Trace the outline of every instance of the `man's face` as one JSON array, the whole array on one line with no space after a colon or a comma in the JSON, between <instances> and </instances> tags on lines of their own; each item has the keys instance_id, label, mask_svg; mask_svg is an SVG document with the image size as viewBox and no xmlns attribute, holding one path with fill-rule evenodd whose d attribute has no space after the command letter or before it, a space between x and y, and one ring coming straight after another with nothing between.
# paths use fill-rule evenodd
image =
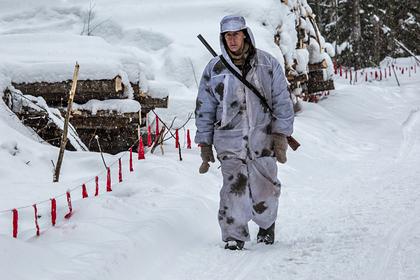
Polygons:
<instances>
[{"instance_id":1,"label":"man's face","mask_svg":"<svg viewBox=\"0 0 420 280\"><path fill-rule=\"evenodd\" d=\"M224 37L226 41L228 47L231 52L236 55L240 54L240 53L242 50L244 43L245 36L243 32L244 31L229 31L224 34Z\"/></svg>"}]
</instances>

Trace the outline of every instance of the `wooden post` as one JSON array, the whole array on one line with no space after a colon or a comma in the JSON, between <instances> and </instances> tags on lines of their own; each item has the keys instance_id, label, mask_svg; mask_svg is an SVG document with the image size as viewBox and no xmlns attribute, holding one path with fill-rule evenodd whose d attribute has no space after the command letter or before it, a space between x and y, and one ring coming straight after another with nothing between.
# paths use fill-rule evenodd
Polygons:
<instances>
[{"instance_id":1,"label":"wooden post","mask_svg":"<svg viewBox=\"0 0 420 280\"><path fill-rule=\"evenodd\" d=\"M53 182L58 182L60 174L61 166L63 159L65 147L67 143L68 137L67 139L69 120L71 113L73 100L76 92L77 82L79 69L79 65L76 61L76 64L74 70L72 85L69 95L68 102L67 110L64 124L63 133L61 138L61 142L59 154L53 179Z\"/></svg>"},{"instance_id":2,"label":"wooden post","mask_svg":"<svg viewBox=\"0 0 420 280\"><path fill-rule=\"evenodd\" d=\"M394 76L396 79L398 86L400 86L400 84L395 70L394 65L392 65L392 69L394 73Z\"/></svg>"}]
</instances>

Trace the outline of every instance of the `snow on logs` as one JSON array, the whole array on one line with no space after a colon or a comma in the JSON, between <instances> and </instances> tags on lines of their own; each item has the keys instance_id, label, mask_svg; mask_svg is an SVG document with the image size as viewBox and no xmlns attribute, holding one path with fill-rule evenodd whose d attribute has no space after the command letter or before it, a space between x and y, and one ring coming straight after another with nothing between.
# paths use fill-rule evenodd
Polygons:
<instances>
[{"instance_id":1,"label":"snow on logs","mask_svg":"<svg viewBox=\"0 0 420 280\"><path fill-rule=\"evenodd\" d=\"M137 139L137 125L145 125L146 114L153 108L166 108L168 104L168 91L157 90L154 81L148 81L144 58L110 44L101 37L49 32L40 34L9 34L0 36L5 43L0 45L0 74L4 74L11 82L3 96L6 103L26 125L32 127L41 138L54 145L59 144L62 131L62 116L65 112L72 83L73 66L76 61L81 65L70 123L74 125L69 131L74 137L69 136L69 149L98 151L99 148L94 136L98 135L103 150L110 153L117 153L128 149Z\"/></svg>"},{"instance_id":2,"label":"snow on logs","mask_svg":"<svg viewBox=\"0 0 420 280\"><path fill-rule=\"evenodd\" d=\"M330 78L326 70L328 66L326 60L321 61L323 62L318 63L308 64L308 70L309 68L308 77L309 75L308 82L308 93L311 94L324 91L327 90L333 90L334 88L334 84L333 79Z\"/></svg>"},{"instance_id":3,"label":"snow on logs","mask_svg":"<svg viewBox=\"0 0 420 280\"><path fill-rule=\"evenodd\" d=\"M77 87L76 94L74 98L74 103L83 104L93 99L99 100L118 99L126 99L129 97L124 93L125 89L125 85L121 83L121 76L117 76L113 79L89 80L79 80L77 83ZM46 101L49 106L58 107L63 107L67 106L67 101L71 86L71 80L55 82L44 82L18 83L12 82L13 86L24 94L29 94L37 97L41 97ZM134 99L138 101L144 108L167 108L168 96L160 96L154 97L154 94L145 93L140 89L139 84L129 83L133 91Z\"/></svg>"},{"instance_id":4,"label":"snow on logs","mask_svg":"<svg viewBox=\"0 0 420 280\"><path fill-rule=\"evenodd\" d=\"M303 98L304 100L317 102L319 96L330 90L334 89L333 74L333 64L331 59L335 54L331 44L326 43L318 28L315 19L315 15L306 1L293 1L281 0L282 4L286 6L290 13L284 13L277 28L274 37L274 41L282 51L284 58L286 76L290 84L290 89L294 96Z\"/></svg>"},{"instance_id":5,"label":"snow on logs","mask_svg":"<svg viewBox=\"0 0 420 280\"><path fill-rule=\"evenodd\" d=\"M66 149L73 150L81 150L88 149L92 151L100 151L97 142L93 140L95 135L98 135L100 144L103 151L114 154L128 149L138 138L137 126L145 126L146 115L153 108L167 108L168 102L168 94L153 94L153 87L149 88L150 93L143 93L138 84L130 83L133 93L133 100L124 94L125 86L118 75L114 79L88 80L79 80L70 123L73 127L74 136L67 144ZM59 146L62 129L59 122L53 119L65 115L68 97L71 86L71 81L55 82L11 83L16 90L15 95L8 89L3 96L6 103L25 125L31 127L45 141L55 146Z\"/></svg>"}]
</instances>

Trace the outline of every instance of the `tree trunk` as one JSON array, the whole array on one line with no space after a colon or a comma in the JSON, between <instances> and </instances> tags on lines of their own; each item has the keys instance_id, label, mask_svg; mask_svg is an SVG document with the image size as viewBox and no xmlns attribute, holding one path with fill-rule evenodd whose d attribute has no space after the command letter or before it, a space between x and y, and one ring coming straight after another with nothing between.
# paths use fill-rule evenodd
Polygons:
<instances>
[{"instance_id":1,"label":"tree trunk","mask_svg":"<svg viewBox=\"0 0 420 280\"><path fill-rule=\"evenodd\" d=\"M352 31L352 39L354 48L355 66L357 69L361 67L361 51L360 53L361 47L361 41L362 37L360 13L360 0L354 0L353 7L353 19L354 19Z\"/></svg>"}]
</instances>

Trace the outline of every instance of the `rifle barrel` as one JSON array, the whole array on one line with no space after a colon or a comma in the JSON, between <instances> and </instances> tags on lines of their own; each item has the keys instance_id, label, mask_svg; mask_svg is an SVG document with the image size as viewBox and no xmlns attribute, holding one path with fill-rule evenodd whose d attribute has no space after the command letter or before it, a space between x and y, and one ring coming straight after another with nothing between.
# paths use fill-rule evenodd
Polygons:
<instances>
[{"instance_id":1,"label":"rifle barrel","mask_svg":"<svg viewBox=\"0 0 420 280\"><path fill-rule=\"evenodd\" d=\"M197 37L203 44L213 56L214 57L218 56L217 55L217 54L208 43L200 33Z\"/></svg>"}]
</instances>

